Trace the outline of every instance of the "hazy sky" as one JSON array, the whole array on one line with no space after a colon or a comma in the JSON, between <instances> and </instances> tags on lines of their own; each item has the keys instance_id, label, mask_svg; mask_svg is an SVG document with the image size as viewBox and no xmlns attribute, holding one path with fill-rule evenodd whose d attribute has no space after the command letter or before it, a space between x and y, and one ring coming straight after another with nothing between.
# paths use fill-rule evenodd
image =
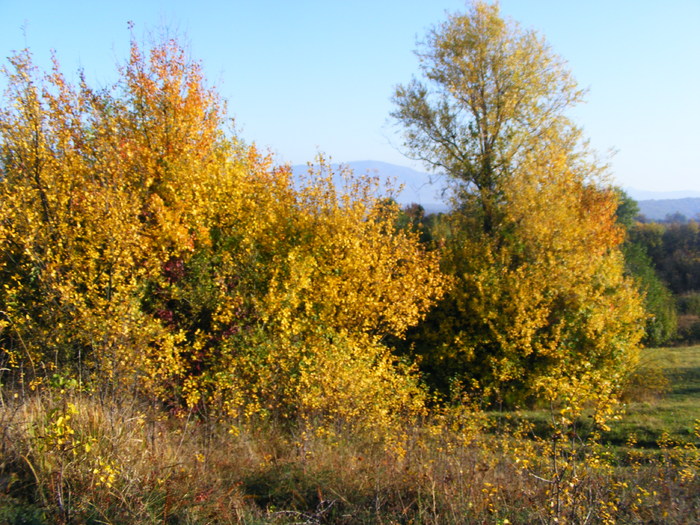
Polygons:
<instances>
[{"instance_id":1,"label":"hazy sky","mask_svg":"<svg viewBox=\"0 0 700 525\"><path fill-rule=\"evenodd\" d=\"M106 85L115 79L114 64L127 58L129 37L127 22L133 20L137 37L165 28L184 37L193 57L202 61L208 78L225 98L244 139L276 153L281 162L306 163L321 151L337 161L376 160L416 167L397 150L400 141L388 116L392 108L390 100L395 85L409 81L418 70L413 49L429 28L445 19L445 12L464 11L464 1L436 0L308 0L150 1L0 0L0 58L4 59L14 50L29 46L42 68L49 63L50 49L55 49L66 73L73 73L82 66L91 82ZM589 89L588 102L571 113L603 156L613 148L612 170L619 185L650 190L700 190L700 0L502 0L502 13L541 33L570 66L580 85Z\"/></svg>"}]
</instances>

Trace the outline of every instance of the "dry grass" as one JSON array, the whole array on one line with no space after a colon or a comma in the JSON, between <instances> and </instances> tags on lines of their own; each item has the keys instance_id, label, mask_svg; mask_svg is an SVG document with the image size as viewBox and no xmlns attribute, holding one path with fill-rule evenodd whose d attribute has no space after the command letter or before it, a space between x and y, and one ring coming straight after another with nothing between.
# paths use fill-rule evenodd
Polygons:
<instances>
[{"instance_id":1,"label":"dry grass","mask_svg":"<svg viewBox=\"0 0 700 525\"><path fill-rule=\"evenodd\" d=\"M496 424L491 416L466 408L450 411L408 429L397 439L382 442L340 431L333 437L315 435L314 429L296 430L262 422L233 425L232 421L206 422L171 416L154 407L135 402L103 402L85 393L49 390L23 398L10 396L0 408L0 523L19 524L126 524L302 523L311 524L403 523L426 524L503 523L684 523L700 520L700 464L697 434L690 439L664 437L651 454L632 441L613 449L597 436L570 426L541 434L528 418L503 413Z\"/></svg>"}]
</instances>

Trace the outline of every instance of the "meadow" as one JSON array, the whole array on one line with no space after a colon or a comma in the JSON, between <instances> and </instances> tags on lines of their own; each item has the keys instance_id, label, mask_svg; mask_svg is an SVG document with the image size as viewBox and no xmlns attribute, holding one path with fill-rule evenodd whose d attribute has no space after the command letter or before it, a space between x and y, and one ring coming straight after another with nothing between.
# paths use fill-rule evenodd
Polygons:
<instances>
[{"instance_id":1,"label":"meadow","mask_svg":"<svg viewBox=\"0 0 700 525\"><path fill-rule=\"evenodd\" d=\"M700 520L700 454L700 346L645 350L645 367L636 386L631 387L625 413L604 432L595 431L585 416L565 427L551 424L551 411L488 412L466 405L437 413L409 429L400 441L385 443L366 435L338 432L326 436L309 428L283 429L271 423L232 426L230 421L208 422L166 415L133 399L98 399L69 381L30 395L3 390L0 417L0 524L87 523L162 523L175 524L236 523L416 523L691 523Z\"/></svg>"}]
</instances>

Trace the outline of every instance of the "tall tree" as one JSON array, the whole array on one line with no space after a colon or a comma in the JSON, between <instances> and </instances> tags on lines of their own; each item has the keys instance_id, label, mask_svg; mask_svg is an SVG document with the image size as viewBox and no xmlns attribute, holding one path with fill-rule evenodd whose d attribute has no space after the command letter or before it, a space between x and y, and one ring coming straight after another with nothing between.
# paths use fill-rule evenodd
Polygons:
<instances>
[{"instance_id":1,"label":"tall tree","mask_svg":"<svg viewBox=\"0 0 700 525\"><path fill-rule=\"evenodd\" d=\"M580 406L584 399L599 401L599 407L607 406L627 369L634 363L644 317L637 293L623 275L623 261L618 248L623 232L615 222L617 196L605 185L604 168L592 161L579 132L564 112L583 97L565 64L535 32L522 30L515 22L501 18L497 4L473 3L466 14L453 15L429 33L418 54L423 78L396 88L394 118L404 129L404 145L409 155L450 176L456 189L452 234L447 240L442 266L456 278L452 291L422 327L409 336L439 387L457 379L470 379L492 390L501 399L535 395Z\"/></svg>"},{"instance_id":2,"label":"tall tree","mask_svg":"<svg viewBox=\"0 0 700 525\"><path fill-rule=\"evenodd\" d=\"M501 18L497 5L474 3L467 14L450 16L446 22L430 31L426 41L417 53L424 81L414 80L407 85L397 87L394 99L396 108L392 115L405 129L404 144L409 155L451 175L460 185L462 205L470 204L480 212L484 228L489 230L497 226L497 210L505 178L510 176L527 153L551 141L572 142L577 133L563 113L566 108L580 101L583 94L565 67L564 61L554 54L538 35L530 31L522 31L516 23Z\"/></svg>"}]
</instances>

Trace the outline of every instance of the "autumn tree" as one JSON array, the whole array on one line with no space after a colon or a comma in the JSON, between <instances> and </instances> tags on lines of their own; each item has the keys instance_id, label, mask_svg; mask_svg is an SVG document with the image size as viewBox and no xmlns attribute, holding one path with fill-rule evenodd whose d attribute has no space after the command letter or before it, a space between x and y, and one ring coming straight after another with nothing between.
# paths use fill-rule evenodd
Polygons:
<instances>
[{"instance_id":1,"label":"autumn tree","mask_svg":"<svg viewBox=\"0 0 700 525\"><path fill-rule=\"evenodd\" d=\"M417 415L423 408L423 394L411 365L399 364L382 341L387 334L401 337L442 294L443 281L435 255L424 252L415 235L394 228L399 209L383 205L381 191L368 180L349 175L346 189L337 190L328 167L312 170L303 188L293 184L290 167L278 165L225 129L225 104L205 82L198 62L190 60L176 41L169 40L145 50L135 42L114 86L93 90L84 77L74 86L63 77L58 62L44 75L34 67L28 50L13 56L5 72L9 84L0 116L0 363L7 383L36 389L56 375L77 380L85 388L107 395L136 394L160 402L174 412L232 417L241 422L253 417L271 417L295 423L391 429L407 414Z\"/></svg>"},{"instance_id":2,"label":"autumn tree","mask_svg":"<svg viewBox=\"0 0 700 525\"><path fill-rule=\"evenodd\" d=\"M562 111L582 99L582 94L564 64L535 33L523 31L514 23L501 18L496 5L474 3L467 15L455 15L429 33L426 41L417 53L424 81L414 79L411 83L397 87L394 99L396 108L391 116L405 128L404 145L408 155L424 162L430 167L448 173L460 186L460 205L470 205L479 216L485 230L489 231L498 227L498 207L504 180L511 176L521 159L536 146L552 141L571 141L570 134L576 132Z\"/></svg>"},{"instance_id":3,"label":"autumn tree","mask_svg":"<svg viewBox=\"0 0 700 525\"><path fill-rule=\"evenodd\" d=\"M412 336L415 351L438 386L445 388L455 381L492 390L496 399L517 400L533 395L578 406L585 400L596 400L604 407L634 361L644 315L633 287L623 276L623 262L618 246L624 236L614 220L618 197L605 185L604 169L591 159L579 132L564 112L583 96L561 58L554 54L541 37L500 16L498 6L479 2L471 4L467 13L454 15L430 32L418 52L422 78L396 88L394 118L403 129L406 154L451 177L455 200L451 231L446 239L442 267L456 279L451 293Z\"/></svg>"}]
</instances>

